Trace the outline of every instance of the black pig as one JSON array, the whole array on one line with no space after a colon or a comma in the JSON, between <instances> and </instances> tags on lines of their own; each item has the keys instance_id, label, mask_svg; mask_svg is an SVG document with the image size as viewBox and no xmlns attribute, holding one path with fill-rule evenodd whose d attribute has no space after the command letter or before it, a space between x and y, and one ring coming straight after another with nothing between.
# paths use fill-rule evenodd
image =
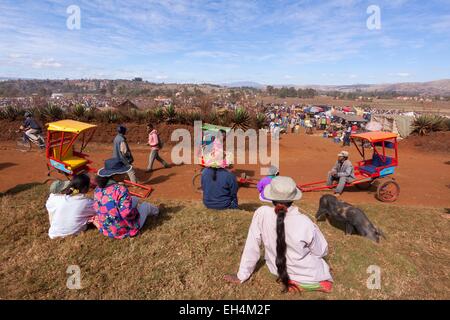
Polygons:
<instances>
[{"instance_id":1,"label":"black pig","mask_svg":"<svg viewBox=\"0 0 450 320\"><path fill-rule=\"evenodd\" d=\"M380 236L385 237L382 231L374 226L362 210L353 206L348 203L340 201L333 195L323 195L320 199L319 208L316 214L316 220L322 220L327 219L331 222L333 221L345 224L345 234L352 234L355 229L356 233L378 243L380 239Z\"/></svg>"}]
</instances>

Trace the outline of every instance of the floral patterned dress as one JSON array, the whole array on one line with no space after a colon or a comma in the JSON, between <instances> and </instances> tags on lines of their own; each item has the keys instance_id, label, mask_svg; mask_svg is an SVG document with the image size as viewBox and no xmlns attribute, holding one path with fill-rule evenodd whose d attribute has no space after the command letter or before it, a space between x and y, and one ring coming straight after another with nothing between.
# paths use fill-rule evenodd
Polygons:
<instances>
[{"instance_id":1,"label":"floral patterned dress","mask_svg":"<svg viewBox=\"0 0 450 320\"><path fill-rule=\"evenodd\" d=\"M96 187L94 195L94 208L98 217L99 227L99 231L105 235L111 238L121 239L135 236L139 231L139 213L137 208L133 208L132 199L127 188L119 184L115 183L102 188Z\"/></svg>"}]
</instances>

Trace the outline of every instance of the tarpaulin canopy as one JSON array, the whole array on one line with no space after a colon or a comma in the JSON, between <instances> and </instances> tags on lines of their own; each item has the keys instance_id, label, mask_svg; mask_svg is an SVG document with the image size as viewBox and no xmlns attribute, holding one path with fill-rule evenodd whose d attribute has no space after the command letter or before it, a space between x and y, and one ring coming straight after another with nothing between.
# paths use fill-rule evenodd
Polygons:
<instances>
[{"instance_id":1,"label":"tarpaulin canopy","mask_svg":"<svg viewBox=\"0 0 450 320\"><path fill-rule=\"evenodd\" d=\"M304 109L304 112L309 113L319 113L324 111L324 109L320 107L314 106L310 107L308 107Z\"/></svg>"},{"instance_id":2,"label":"tarpaulin canopy","mask_svg":"<svg viewBox=\"0 0 450 320\"><path fill-rule=\"evenodd\" d=\"M371 131L382 131L383 127L384 126L380 123L375 121L370 121L365 127L366 130Z\"/></svg>"},{"instance_id":3,"label":"tarpaulin canopy","mask_svg":"<svg viewBox=\"0 0 450 320\"><path fill-rule=\"evenodd\" d=\"M367 122L367 120L361 116L355 115L346 114L341 112L336 112L332 115L335 117L341 118L347 121L348 122Z\"/></svg>"},{"instance_id":4,"label":"tarpaulin canopy","mask_svg":"<svg viewBox=\"0 0 450 320\"><path fill-rule=\"evenodd\" d=\"M353 112L354 110L352 107L348 106L344 107L341 109L345 112Z\"/></svg>"},{"instance_id":5,"label":"tarpaulin canopy","mask_svg":"<svg viewBox=\"0 0 450 320\"><path fill-rule=\"evenodd\" d=\"M400 115L372 115L372 120L378 122L382 124L382 130L397 133L403 138L404 138L410 135L413 129L412 126L415 117Z\"/></svg>"}]
</instances>

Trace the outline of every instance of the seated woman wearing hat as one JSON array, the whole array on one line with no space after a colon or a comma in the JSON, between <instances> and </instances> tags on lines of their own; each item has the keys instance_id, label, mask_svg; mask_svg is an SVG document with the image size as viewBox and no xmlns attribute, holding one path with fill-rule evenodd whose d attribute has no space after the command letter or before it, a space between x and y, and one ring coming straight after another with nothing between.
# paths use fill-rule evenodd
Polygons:
<instances>
[{"instance_id":1,"label":"seated woman wearing hat","mask_svg":"<svg viewBox=\"0 0 450 320\"><path fill-rule=\"evenodd\" d=\"M156 207L147 203L138 204L138 199L130 195L126 186L117 182L132 169L130 165L125 165L118 158L113 158L105 161L105 166L97 172L97 187L94 194L94 208L97 214L97 219L96 224L102 234L111 238L121 239L136 236L144 224L148 215L157 216L160 210Z\"/></svg>"},{"instance_id":2,"label":"seated woman wearing hat","mask_svg":"<svg viewBox=\"0 0 450 320\"><path fill-rule=\"evenodd\" d=\"M275 207L263 206L256 210L251 224L237 275L228 275L224 277L226 281L234 283L241 283L247 280L255 270L256 265L260 258L260 244L263 243L265 248L265 260L270 272L278 277L278 281L282 283L285 291L315 291L332 292L332 279L328 265L323 258L327 253L328 245L323 235L316 225L305 215L301 213L297 207L292 205L294 200L299 200L302 195L292 178L279 176L274 178L264 190L265 198L271 200Z\"/></svg>"},{"instance_id":3,"label":"seated woman wearing hat","mask_svg":"<svg viewBox=\"0 0 450 320\"><path fill-rule=\"evenodd\" d=\"M230 209L238 209L238 197L237 199L238 186L236 178L227 168L231 166L231 159L226 155L222 160L221 157L214 158L209 158L209 155L205 155L205 169L202 171L201 184L203 192L203 203L207 208L219 210Z\"/></svg>"},{"instance_id":4,"label":"seated woman wearing hat","mask_svg":"<svg viewBox=\"0 0 450 320\"><path fill-rule=\"evenodd\" d=\"M50 195L46 203L46 207L49 214L50 226L48 234L51 239L77 234L86 230L88 224L96 213L93 207L94 201L84 195L89 191L90 185L90 177L84 174L73 176L72 181L62 181L58 180L52 183L50 190Z\"/></svg>"}]
</instances>

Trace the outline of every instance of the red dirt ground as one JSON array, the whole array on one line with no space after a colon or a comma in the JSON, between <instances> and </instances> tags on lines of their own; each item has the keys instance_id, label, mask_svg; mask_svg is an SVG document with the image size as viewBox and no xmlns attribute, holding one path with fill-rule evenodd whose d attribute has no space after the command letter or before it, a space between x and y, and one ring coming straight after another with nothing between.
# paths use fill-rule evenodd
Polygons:
<instances>
[{"instance_id":1,"label":"red dirt ground","mask_svg":"<svg viewBox=\"0 0 450 320\"><path fill-rule=\"evenodd\" d=\"M438 152L420 152L409 143L401 142L399 149L399 166L394 176L401 188L400 196L396 203L400 205L407 205L450 208L450 165L448 153ZM299 184L314 181L325 179L327 172L335 162L337 153L341 150L341 146L333 143L330 139L326 139L316 136L308 136L303 133L299 135L290 134L282 136L280 144L280 174L293 177ZM187 165L175 166L169 169L161 169L161 165L155 161L155 171L151 176L143 171L146 167L149 148L140 144L130 143L135 159L135 169L140 180L152 185L155 189L149 199L188 199L201 200L201 195L194 192L190 182L198 166L194 165ZM17 151L13 142L1 141L0 146L0 192L4 192L19 185L42 182L47 179L46 172L45 153L35 150L25 153ZM99 168L105 159L109 159L112 153L110 144L91 143L86 151L94 162L95 167ZM355 188L349 188L343 195L343 200L355 203L376 203L375 190L361 191ZM240 188L239 195L240 199L258 202L256 188ZM259 179L259 166L253 165L236 165L235 170L239 172L244 170L251 176ZM317 202L323 193L318 192L304 194L303 201L312 202ZM352 147L346 147L350 152L351 161L357 161L359 156L356 150ZM166 147L161 153L163 158L170 160L170 148ZM112 141L113 134L102 130L101 137L109 133ZM143 136L142 140L145 141L145 130Z\"/></svg>"}]
</instances>

